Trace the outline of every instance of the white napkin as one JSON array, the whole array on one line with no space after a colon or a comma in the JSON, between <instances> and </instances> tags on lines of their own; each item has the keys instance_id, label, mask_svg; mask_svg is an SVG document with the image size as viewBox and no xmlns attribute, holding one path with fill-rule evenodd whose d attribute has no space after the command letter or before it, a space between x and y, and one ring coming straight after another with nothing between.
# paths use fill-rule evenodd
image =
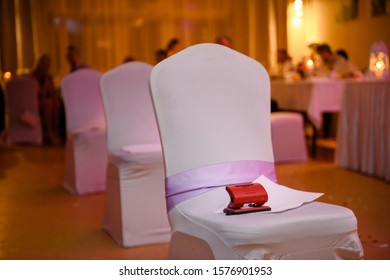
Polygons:
<instances>
[{"instance_id":1,"label":"white napkin","mask_svg":"<svg viewBox=\"0 0 390 280\"><path fill-rule=\"evenodd\" d=\"M259 183L264 187L268 194L268 201L264 205L271 206L271 211L267 211L263 213L279 212L299 207L303 204L313 201L323 195L323 193L308 192L296 190L287 187L276 183L272 181L266 177L262 175L252 183Z\"/></svg>"}]
</instances>

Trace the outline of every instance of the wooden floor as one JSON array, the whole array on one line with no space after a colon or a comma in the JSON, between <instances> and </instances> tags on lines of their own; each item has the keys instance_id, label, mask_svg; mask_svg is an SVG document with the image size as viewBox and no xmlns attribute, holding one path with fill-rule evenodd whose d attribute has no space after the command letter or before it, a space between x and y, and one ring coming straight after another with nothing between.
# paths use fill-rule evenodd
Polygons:
<instances>
[{"instance_id":1,"label":"wooden floor","mask_svg":"<svg viewBox=\"0 0 390 280\"><path fill-rule=\"evenodd\" d=\"M76 259L108 260L135 259L146 260L151 259L158 260L167 258L168 244L130 248L120 248L102 228L104 193L80 197L72 195L62 187L64 168L64 147L2 146L0 150L0 259L19 260L28 259L53 259L57 260ZM373 260L390 259L390 211L388 206L390 201L390 185L382 180L350 171L337 168L333 162L333 150L328 148L320 148L316 159L303 163L277 165L278 183L298 189L326 193L318 200L350 207L358 218L359 233L365 250L365 259Z\"/></svg>"}]
</instances>

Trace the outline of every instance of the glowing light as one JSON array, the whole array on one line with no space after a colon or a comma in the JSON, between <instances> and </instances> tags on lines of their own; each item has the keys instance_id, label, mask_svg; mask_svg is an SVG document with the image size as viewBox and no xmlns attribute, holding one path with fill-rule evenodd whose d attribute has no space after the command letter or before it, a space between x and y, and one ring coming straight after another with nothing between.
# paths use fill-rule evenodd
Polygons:
<instances>
[{"instance_id":1,"label":"glowing light","mask_svg":"<svg viewBox=\"0 0 390 280\"><path fill-rule=\"evenodd\" d=\"M301 11L296 11L295 16L298 17L303 17L303 12Z\"/></svg>"},{"instance_id":2,"label":"glowing light","mask_svg":"<svg viewBox=\"0 0 390 280\"><path fill-rule=\"evenodd\" d=\"M301 26L302 22L302 19L297 17L293 17L293 25L296 26Z\"/></svg>"},{"instance_id":3,"label":"glowing light","mask_svg":"<svg viewBox=\"0 0 390 280\"><path fill-rule=\"evenodd\" d=\"M314 64L314 61L312 59L308 59L306 62L307 69L308 68L310 69L313 68Z\"/></svg>"},{"instance_id":4,"label":"glowing light","mask_svg":"<svg viewBox=\"0 0 390 280\"><path fill-rule=\"evenodd\" d=\"M386 45L383 40L376 40L372 45L370 49L369 68L369 77L374 78L387 79L389 76L389 60L388 49Z\"/></svg>"},{"instance_id":5,"label":"glowing light","mask_svg":"<svg viewBox=\"0 0 390 280\"><path fill-rule=\"evenodd\" d=\"M377 61L375 64L376 69L381 70L383 70L385 67L385 65L383 61Z\"/></svg>"},{"instance_id":6,"label":"glowing light","mask_svg":"<svg viewBox=\"0 0 390 280\"><path fill-rule=\"evenodd\" d=\"M6 80L7 80L11 79L12 75L11 72L6 72L3 74L3 78Z\"/></svg>"},{"instance_id":7,"label":"glowing light","mask_svg":"<svg viewBox=\"0 0 390 280\"><path fill-rule=\"evenodd\" d=\"M301 0L295 0L294 5L295 10L302 10L303 5L303 1Z\"/></svg>"},{"instance_id":8,"label":"glowing light","mask_svg":"<svg viewBox=\"0 0 390 280\"><path fill-rule=\"evenodd\" d=\"M295 0L294 5L294 17L298 18L302 18L303 16L303 1L301 0Z\"/></svg>"}]
</instances>

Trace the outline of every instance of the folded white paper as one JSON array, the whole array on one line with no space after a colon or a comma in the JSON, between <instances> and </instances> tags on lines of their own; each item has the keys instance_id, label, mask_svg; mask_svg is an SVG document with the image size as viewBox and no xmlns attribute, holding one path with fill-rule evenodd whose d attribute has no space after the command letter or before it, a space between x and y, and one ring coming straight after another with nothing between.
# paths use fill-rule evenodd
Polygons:
<instances>
[{"instance_id":1,"label":"folded white paper","mask_svg":"<svg viewBox=\"0 0 390 280\"><path fill-rule=\"evenodd\" d=\"M264 205L271 207L271 211L267 211L262 213L279 212L299 207L301 205L315 200L323 195L323 193L310 192L295 190L282 185L277 184L266 177L262 175L252 183L259 183L264 187L268 194L268 201Z\"/></svg>"}]
</instances>

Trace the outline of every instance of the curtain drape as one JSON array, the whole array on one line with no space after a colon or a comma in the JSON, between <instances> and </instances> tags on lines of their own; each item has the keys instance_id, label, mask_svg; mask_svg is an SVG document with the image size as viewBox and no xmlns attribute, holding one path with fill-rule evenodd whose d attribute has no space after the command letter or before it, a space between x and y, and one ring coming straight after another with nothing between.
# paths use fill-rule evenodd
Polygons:
<instances>
[{"instance_id":1,"label":"curtain drape","mask_svg":"<svg viewBox=\"0 0 390 280\"><path fill-rule=\"evenodd\" d=\"M270 4L273 0L128 0L14 0L28 16L21 18L30 28L29 37L23 41L24 48L29 48L29 59L21 58L17 53L18 68L23 67L32 68L31 60L36 61L43 52L51 55L53 61L52 72L59 79L69 72L69 67L65 58L66 54L66 49L69 44L76 44L81 50L82 62L88 64L100 71L104 72L122 63L126 56L131 56L140 61L155 64L155 51L162 48L166 48L168 41L173 38L178 38L181 42L183 48L197 43L214 42L216 37L220 35L229 35L233 40L233 46L237 50L256 59L267 66L269 59L269 14ZM8 19L12 19L12 15L8 15Z\"/></svg>"}]
</instances>

